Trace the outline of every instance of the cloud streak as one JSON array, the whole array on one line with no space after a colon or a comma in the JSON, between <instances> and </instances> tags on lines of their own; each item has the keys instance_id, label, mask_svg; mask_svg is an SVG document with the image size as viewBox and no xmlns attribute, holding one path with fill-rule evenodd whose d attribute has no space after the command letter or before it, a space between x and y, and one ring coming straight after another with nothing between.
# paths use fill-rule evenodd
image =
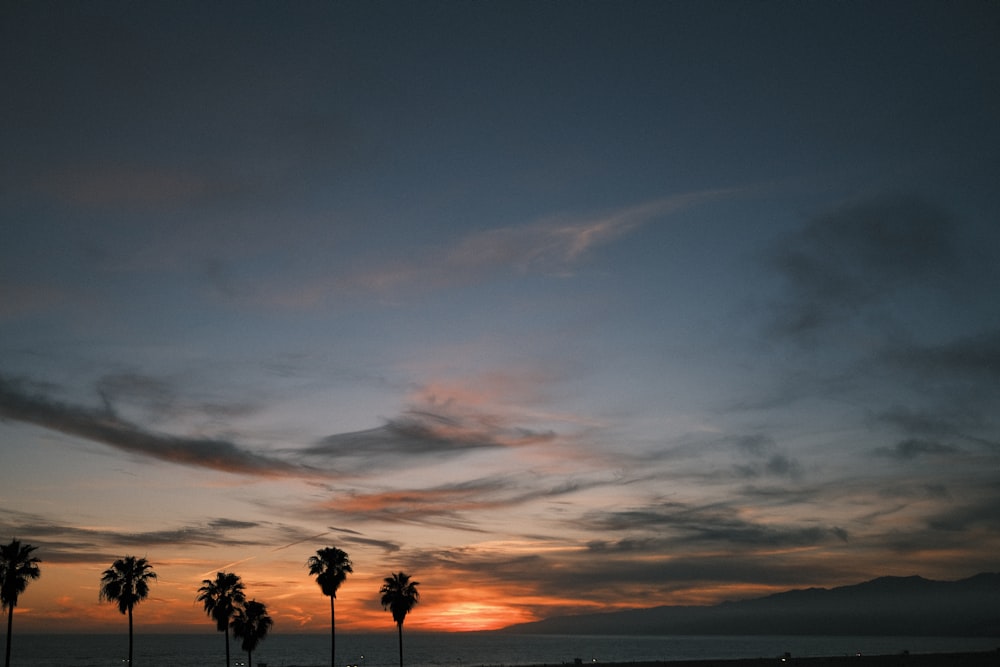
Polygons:
<instances>
[{"instance_id":1,"label":"cloud streak","mask_svg":"<svg viewBox=\"0 0 1000 667\"><path fill-rule=\"evenodd\" d=\"M122 551L156 549L171 547L191 548L196 547L262 547L271 545L276 538L298 536L300 542L309 539L301 530L291 526L262 522L215 518L175 527L133 532L109 528L91 528L68 525L38 514L5 510L0 523L1 534L29 534L44 547L45 561L60 563L101 562L116 558Z\"/></svg>"},{"instance_id":2,"label":"cloud streak","mask_svg":"<svg viewBox=\"0 0 1000 667\"><path fill-rule=\"evenodd\" d=\"M497 418L486 416L462 417L415 410L410 410L378 427L357 432L334 434L326 437L319 443L302 451L304 456L336 461L340 466L353 459L363 466L392 465L393 460L405 465L417 457L453 456L480 449L499 449L546 443L556 439L552 431L545 432L509 426Z\"/></svg>"},{"instance_id":3,"label":"cloud streak","mask_svg":"<svg viewBox=\"0 0 1000 667\"><path fill-rule=\"evenodd\" d=\"M657 199L597 215L573 217L568 215L548 217L533 223L494 228L470 234L426 248L421 252L387 262L383 259L376 261L373 268L360 268L296 284L293 290L267 287L254 291L251 299L269 305L293 308L313 308L333 297L354 296L377 296L391 298L401 292L468 287L502 275L536 274L563 277L571 276L593 252L659 219L706 202L732 197L743 191L738 189L715 189L682 194Z\"/></svg>"},{"instance_id":4,"label":"cloud streak","mask_svg":"<svg viewBox=\"0 0 1000 667\"><path fill-rule=\"evenodd\" d=\"M0 375L0 416L17 421L34 424L45 428L106 445L123 452L177 464L211 469L231 473L266 477L315 474L317 471L270 456L258 454L227 440L185 437L150 432L120 418L107 405L102 408L87 408L58 401L36 391L29 391L27 383Z\"/></svg>"}]
</instances>

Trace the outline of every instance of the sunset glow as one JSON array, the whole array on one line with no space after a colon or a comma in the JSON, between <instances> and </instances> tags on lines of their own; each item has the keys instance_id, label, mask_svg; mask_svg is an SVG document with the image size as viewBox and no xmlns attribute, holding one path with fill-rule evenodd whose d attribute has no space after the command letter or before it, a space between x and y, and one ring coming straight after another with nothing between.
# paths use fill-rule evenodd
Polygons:
<instances>
[{"instance_id":1,"label":"sunset glow","mask_svg":"<svg viewBox=\"0 0 1000 667\"><path fill-rule=\"evenodd\" d=\"M354 566L335 596L337 633L394 632L393 617L379 602L384 577L403 571L419 582L420 602L405 619L404 631L479 631L558 616L670 605L709 605L797 588L839 586L890 574L952 580L1000 570L1000 51L998 2L448 2L49 2L6 2L0 14L0 537L36 545L42 569L15 607L14 632L123 632L125 618L98 595L101 573L124 554L148 558L159 577L134 613L140 633L216 631L196 597L202 581L224 571L239 574L250 598L266 603L277 633L329 633L331 605L305 565L324 546L343 549Z\"/></svg>"}]
</instances>

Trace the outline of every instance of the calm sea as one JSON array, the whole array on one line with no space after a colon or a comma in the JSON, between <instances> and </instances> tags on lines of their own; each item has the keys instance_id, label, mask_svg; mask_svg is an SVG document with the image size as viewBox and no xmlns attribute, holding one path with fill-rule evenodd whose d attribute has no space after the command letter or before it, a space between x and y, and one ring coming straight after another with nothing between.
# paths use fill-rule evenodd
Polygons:
<instances>
[{"instance_id":1,"label":"calm sea","mask_svg":"<svg viewBox=\"0 0 1000 667\"><path fill-rule=\"evenodd\" d=\"M515 635L491 633L404 633L404 662L407 667L467 667L545 664L618 662L773 657L789 652L796 656L820 656L864 654L887 654L993 650L1000 646L1000 638L909 637L707 636L628 636ZM127 635L20 635L14 632L11 667L121 667L127 659ZM141 667L201 667L207 665L224 665L224 640L221 633L184 635L155 634L135 636L135 664ZM327 667L329 663L329 635L273 634L263 641L253 656L254 667ZM337 664L344 667L398 667L397 634L388 632L384 634L337 634ZM232 641L232 665L245 664L246 657Z\"/></svg>"}]
</instances>

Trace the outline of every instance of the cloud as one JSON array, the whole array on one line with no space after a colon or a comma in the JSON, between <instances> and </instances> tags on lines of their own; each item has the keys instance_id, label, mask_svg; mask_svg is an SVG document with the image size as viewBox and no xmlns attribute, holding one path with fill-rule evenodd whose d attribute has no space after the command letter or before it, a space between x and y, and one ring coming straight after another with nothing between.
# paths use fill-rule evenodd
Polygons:
<instances>
[{"instance_id":1,"label":"cloud","mask_svg":"<svg viewBox=\"0 0 1000 667\"><path fill-rule=\"evenodd\" d=\"M607 479L562 479L555 483L540 474L525 472L514 475L495 475L423 488L400 489L370 493L349 492L332 499L326 504L341 515L357 521L371 520L420 524L424 523L478 531L476 522L468 517L492 510L506 510L535 500L565 496L587 489L616 483Z\"/></svg>"},{"instance_id":2,"label":"cloud","mask_svg":"<svg viewBox=\"0 0 1000 667\"><path fill-rule=\"evenodd\" d=\"M731 546L763 546L774 547L805 546L823 544L832 540L847 541L847 532L838 526L824 526L812 524L785 524L756 522L743 518L737 509L725 505L693 506L680 503L666 502L625 510L591 512L582 522L590 529L608 531L669 532L663 538L667 543L675 545L712 543Z\"/></svg>"},{"instance_id":3,"label":"cloud","mask_svg":"<svg viewBox=\"0 0 1000 667\"><path fill-rule=\"evenodd\" d=\"M376 547L386 553L395 553L401 550L399 543L389 540L374 539L365 537L357 531L339 528L330 526L330 530L340 534L339 540L348 544L353 544Z\"/></svg>"},{"instance_id":4,"label":"cloud","mask_svg":"<svg viewBox=\"0 0 1000 667\"><path fill-rule=\"evenodd\" d=\"M46 284L35 283L27 284L15 284L6 277L0 285L0 319L13 319L50 310L58 306L64 306L72 301L72 294L64 288Z\"/></svg>"},{"instance_id":5,"label":"cloud","mask_svg":"<svg viewBox=\"0 0 1000 667\"><path fill-rule=\"evenodd\" d=\"M610 243L661 216L670 214L704 201L730 195L733 191L720 190L692 193L655 200L605 214L581 219L557 218L545 220L529 225L499 228L468 236L444 252L444 266L450 273L465 273L493 267L509 267L521 272L560 274L568 272L574 264L596 248Z\"/></svg>"},{"instance_id":6,"label":"cloud","mask_svg":"<svg viewBox=\"0 0 1000 667\"><path fill-rule=\"evenodd\" d=\"M873 415L875 420L891 425L910 435L921 436L938 436L953 435L957 433L960 427L954 416L945 416L933 414L923 411L918 411L897 405Z\"/></svg>"},{"instance_id":7,"label":"cloud","mask_svg":"<svg viewBox=\"0 0 1000 667\"><path fill-rule=\"evenodd\" d=\"M962 452L957 447L943 444L939 442L914 438L910 438L899 442L893 448L880 448L876 450L876 454L899 460L913 460L919 457L930 455L950 455Z\"/></svg>"},{"instance_id":8,"label":"cloud","mask_svg":"<svg viewBox=\"0 0 1000 667\"><path fill-rule=\"evenodd\" d=\"M736 440L737 448L752 459L749 463L736 465L737 473L744 477L759 477L764 475L796 479L801 477L802 469L797 460L777 450L777 446L772 437L762 434L755 434L741 437Z\"/></svg>"},{"instance_id":9,"label":"cloud","mask_svg":"<svg viewBox=\"0 0 1000 667\"><path fill-rule=\"evenodd\" d=\"M1000 329L995 329L953 339L942 343L925 345L911 344L895 341L888 346L884 354L887 361L902 368L930 377L955 376L970 377L995 382L1000 379ZM993 393L1000 394L1000 388Z\"/></svg>"},{"instance_id":10,"label":"cloud","mask_svg":"<svg viewBox=\"0 0 1000 667\"><path fill-rule=\"evenodd\" d=\"M235 181L227 183L193 171L140 164L116 165L99 163L60 170L37 179L33 187L41 194L55 198L77 207L104 210L155 210L162 213L164 207L179 208L200 200L236 191L238 187Z\"/></svg>"},{"instance_id":11,"label":"cloud","mask_svg":"<svg viewBox=\"0 0 1000 667\"><path fill-rule=\"evenodd\" d=\"M654 537L594 540L583 542L551 538L529 538L480 543L457 548L414 551L408 554L410 561L420 564L423 580L458 581L480 589L499 588L518 607L539 617L578 612L585 606L604 611L610 607L635 607L635 599L643 599L643 606L684 603L709 604L736 597L750 597L800 584L815 585L816 581L852 581L858 574L840 558L828 557L809 549L753 549L743 545L731 551L720 550L694 551L679 549L677 544ZM580 587L580 581L600 582L599 586Z\"/></svg>"},{"instance_id":12,"label":"cloud","mask_svg":"<svg viewBox=\"0 0 1000 667\"><path fill-rule=\"evenodd\" d=\"M151 432L119 418L107 404L102 408L87 408L65 403L28 388L31 384L0 375L0 417L37 425L45 428L106 445L124 452L177 464L212 469L230 473L269 477L278 476L315 474L317 471L269 456L258 454L226 440L176 436Z\"/></svg>"},{"instance_id":13,"label":"cloud","mask_svg":"<svg viewBox=\"0 0 1000 667\"><path fill-rule=\"evenodd\" d=\"M270 546L276 535L302 534L298 528L269 523L250 522L225 518L215 518L196 523L149 531L128 532L114 529L84 528L65 524L37 514L5 510L0 515L0 534L26 535L44 551L44 561L61 563L104 562L120 557L121 553L129 550L143 552L147 549L166 546L185 547L201 546L214 547Z\"/></svg>"},{"instance_id":14,"label":"cloud","mask_svg":"<svg viewBox=\"0 0 1000 667\"><path fill-rule=\"evenodd\" d=\"M931 408L918 411L901 406L894 406L872 416L875 421L893 426L907 436L909 440L933 442L943 438L958 439L984 447L995 452L1000 452L1000 441L980 436L976 432L986 432L992 409L980 410L974 402L965 400L961 406L954 406L949 403L935 405ZM985 387L979 394L980 399L990 390Z\"/></svg>"},{"instance_id":15,"label":"cloud","mask_svg":"<svg viewBox=\"0 0 1000 667\"><path fill-rule=\"evenodd\" d=\"M376 428L327 436L318 444L302 451L307 456L330 458L342 463L344 459L358 458L370 465L397 457L411 457L451 455L479 449L514 447L548 442L555 438L555 434L508 426L498 418L484 415L472 416L453 416L424 411L410 410ZM401 461L404 465L408 458Z\"/></svg>"},{"instance_id":16,"label":"cloud","mask_svg":"<svg viewBox=\"0 0 1000 667\"><path fill-rule=\"evenodd\" d=\"M529 401L537 406L544 401L542 387L549 378L534 370L522 372L484 373L459 381L437 381L422 385L410 394L410 407L377 427L360 431L328 435L312 447L302 450L303 456L335 461L339 469L364 469L406 466L418 459L435 459L458 456L476 451L524 448L555 443L560 437L551 426L559 417L524 408L522 404Z\"/></svg>"},{"instance_id":17,"label":"cloud","mask_svg":"<svg viewBox=\"0 0 1000 667\"><path fill-rule=\"evenodd\" d=\"M292 288L269 286L254 290L237 289L227 281L227 288L231 294L248 294L245 298L271 306L301 309L314 307L333 297L382 295L390 298L400 291L406 291L464 287L482 282L504 274L537 274L566 277L572 275L583 261L595 251L660 218L701 203L736 195L740 190L709 190L661 198L597 215L583 216L552 216L532 223L500 227L472 233L393 260L366 261L363 266L334 275L328 274L295 284Z\"/></svg>"},{"instance_id":18,"label":"cloud","mask_svg":"<svg viewBox=\"0 0 1000 667\"><path fill-rule=\"evenodd\" d=\"M955 226L950 218L938 207L913 197L898 197L872 200L845 207L815 219L802 230L786 239L770 258L771 265L785 278L788 290L777 310L776 330L787 335L798 336L814 334L858 314L862 308L886 301L899 291L910 288L916 283L941 282L958 268Z\"/></svg>"},{"instance_id":19,"label":"cloud","mask_svg":"<svg viewBox=\"0 0 1000 667\"><path fill-rule=\"evenodd\" d=\"M196 402L182 396L171 383L159 378L132 371L105 374L96 382L96 389L107 411L112 411L112 406L119 408L124 406L135 407L143 411L145 418L152 421L162 421L174 419L179 416L196 414L206 416L213 419L227 419L250 415L257 411L257 406L247 403Z\"/></svg>"}]
</instances>

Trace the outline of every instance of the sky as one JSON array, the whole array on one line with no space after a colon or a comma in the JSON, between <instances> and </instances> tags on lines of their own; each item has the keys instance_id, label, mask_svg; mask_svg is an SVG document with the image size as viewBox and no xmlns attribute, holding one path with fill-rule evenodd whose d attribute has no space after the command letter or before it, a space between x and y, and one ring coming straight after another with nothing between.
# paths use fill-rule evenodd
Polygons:
<instances>
[{"instance_id":1,"label":"sky","mask_svg":"<svg viewBox=\"0 0 1000 667\"><path fill-rule=\"evenodd\" d=\"M119 631L124 621L114 606L98 601L100 573L123 554L147 557L160 577L136 612L136 631L215 631L195 599L201 581L224 569L241 575L249 596L267 604L278 632L327 632L330 606L304 564L320 547L339 546L355 563L337 598L338 631L393 631L377 595L382 578L402 569L420 583L421 602L405 621L410 631L490 629L556 615L749 598L793 588L838 586L887 575L956 579L1000 569L1000 6L987 1L827 2L16 2L0 5L0 535L36 545L42 573L18 601L14 631Z\"/></svg>"}]
</instances>

